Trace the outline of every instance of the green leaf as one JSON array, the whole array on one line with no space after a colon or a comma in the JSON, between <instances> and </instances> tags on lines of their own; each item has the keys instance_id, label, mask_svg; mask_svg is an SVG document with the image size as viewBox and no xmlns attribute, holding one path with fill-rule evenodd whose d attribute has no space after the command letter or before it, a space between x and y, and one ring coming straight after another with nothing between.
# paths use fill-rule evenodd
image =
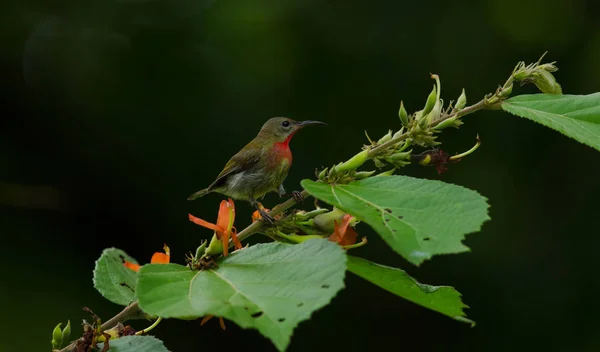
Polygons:
<instances>
[{"instance_id":1,"label":"green leaf","mask_svg":"<svg viewBox=\"0 0 600 352\"><path fill-rule=\"evenodd\" d=\"M125 336L109 342L110 352L170 352L164 345L162 341L152 336ZM104 347L104 343L100 343L94 351L102 351Z\"/></svg>"},{"instance_id":2,"label":"green leaf","mask_svg":"<svg viewBox=\"0 0 600 352\"><path fill-rule=\"evenodd\" d=\"M338 245L323 239L312 239L297 245L278 243L259 244L235 252L217 263L218 268L192 272L188 267L174 264L160 265L145 265L140 270L136 289L140 307L144 312L167 318L195 319L207 315L213 315L231 320L244 328L254 328L271 340L280 351L288 346L293 330L298 323L309 318L314 311L326 305L344 285L346 254Z\"/></svg>"},{"instance_id":3,"label":"green leaf","mask_svg":"<svg viewBox=\"0 0 600 352\"><path fill-rule=\"evenodd\" d=\"M580 142L596 149L600 151L600 92L588 95L560 95L542 94L524 95L516 96L507 100L502 103L502 108L509 113L532 120L555 130Z\"/></svg>"},{"instance_id":4,"label":"green leaf","mask_svg":"<svg viewBox=\"0 0 600 352\"><path fill-rule=\"evenodd\" d=\"M488 205L485 198L474 191L458 186L436 181L419 179L403 176L387 176L370 178L345 185L333 185L306 180L302 180L302 186L313 196L347 212L368 224L397 252L413 264L417 265L437 254L443 254L463 252L469 249L461 243L465 234L479 231L483 222L489 219L487 212Z\"/></svg>"},{"instance_id":5,"label":"green leaf","mask_svg":"<svg viewBox=\"0 0 600 352\"><path fill-rule=\"evenodd\" d=\"M364 259L351 256L348 256L347 266L349 271L378 286L392 293L417 304L443 314L460 321L470 323L474 326L474 322L466 318L463 309L469 307L461 301L461 294L453 288L449 286L433 286L420 283L410 276L404 271L400 269L385 266L368 261Z\"/></svg>"},{"instance_id":6,"label":"green leaf","mask_svg":"<svg viewBox=\"0 0 600 352\"><path fill-rule=\"evenodd\" d=\"M104 250L100 258L96 261L93 278L94 286L105 298L114 303L125 306L135 300L135 294L134 290L136 282L137 273L132 270L127 268L123 265L123 259L133 263L137 264L137 261L128 255L122 250L114 248L109 248Z\"/></svg>"}]
</instances>

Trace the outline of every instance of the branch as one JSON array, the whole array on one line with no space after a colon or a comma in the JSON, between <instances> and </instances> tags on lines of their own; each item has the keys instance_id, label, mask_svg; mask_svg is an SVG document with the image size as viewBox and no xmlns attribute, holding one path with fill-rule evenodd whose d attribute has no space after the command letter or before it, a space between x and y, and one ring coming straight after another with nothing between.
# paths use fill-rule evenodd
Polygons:
<instances>
[{"instance_id":1,"label":"branch","mask_svg":"<svg viewBox=\"0 0 600 352\"><path fill-rule=\"evenodd\" d=\"M237 234L240 241L242 241L259 232L267 226L264 221L256 221L248 226L243 230ZM275 206L269 213L272 217L280 214L294 207L297 203L294 198L291 198L286 201ZM302 198L306 199L311 195L304 189L300 194ZM231 242L229 247L233 247L233 242Z\"/></svg>"},{"instance_id":2,"label":"branch","mask_svg":"<svg viewBox=\"0 0 600 352\"><path fill-rule=\"evenodd\" d=\"M100 330L105 331L115 326L120 322L123 322L137 315L141 312L137 301L134 301L127 306L120 312L100 326ZM71 352L75 348L77 343L81 339L78 339L73 341L67 346L57 352Z\"/></svg>"}]
</instances>

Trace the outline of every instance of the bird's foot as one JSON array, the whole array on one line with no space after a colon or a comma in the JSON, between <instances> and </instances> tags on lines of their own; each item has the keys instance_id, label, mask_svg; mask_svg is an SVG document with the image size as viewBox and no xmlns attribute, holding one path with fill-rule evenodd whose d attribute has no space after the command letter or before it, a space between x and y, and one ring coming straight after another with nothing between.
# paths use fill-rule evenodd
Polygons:
<instances>
[{"instance_id":1,"label":"bird's foot","mask_svg":"<svg viewBox=\"0 0 600 352\"><path fill-rule=\"evenodd\" d=\"M263 221L267 222L269 224L274 224L275 220L264 208L260 209L259 207L258 211Z\"/></svg>"},{"instance_id":2,"label":"bird's foot","mask_svg":"<svg viewBox=\"0 0 600 352\"><path fill-rule=\"evenodd\" d=\"M300 191L292 191L292 195L294 199L297 203L302 203L304 201L304 197L302 195Z\"/></svg>"}]
</instances>

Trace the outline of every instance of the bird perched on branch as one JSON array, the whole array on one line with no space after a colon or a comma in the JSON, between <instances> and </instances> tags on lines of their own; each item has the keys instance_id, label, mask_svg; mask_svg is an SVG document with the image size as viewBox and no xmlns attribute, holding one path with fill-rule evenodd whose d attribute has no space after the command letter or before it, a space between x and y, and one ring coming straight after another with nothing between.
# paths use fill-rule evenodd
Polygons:
<instances>
[{"instance_id":1,"label":"bird perched on branch","mask_svg":"<svg viewBox=\"0 0 600 352\"><path fill-rule=\"evenodd\" d=\"M283 183L291 166L292 160L292 155L289 145L291 139L298 130L309 125L320 124L327 125L318 121L296 121L283 117L275 117L268 120L262 127L257 136L229 160L214 182L206 188L195 193L188 197L188 200L193 200L212 192L220 193L237 200L247 200L260 212L261 218L272 224L275 220L256 201L271 191L276 192L282 197L286 195ZM291 193L297 201L301 201L299 192L295 191Z\"/></svg>"}]
</instances>

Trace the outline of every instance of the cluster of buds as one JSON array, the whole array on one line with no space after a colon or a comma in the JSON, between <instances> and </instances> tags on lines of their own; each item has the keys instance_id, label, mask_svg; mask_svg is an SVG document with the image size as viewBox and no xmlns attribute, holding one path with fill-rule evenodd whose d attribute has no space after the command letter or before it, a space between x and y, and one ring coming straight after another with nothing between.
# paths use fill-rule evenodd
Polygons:
<instances>
[{"instance_id":1,"label":"cluster of buds","mask_svg":"<svg viewBox=\"0 0 600 352\"><path fill-rule=\"evenodd\" d=\"M391 130L378 140L374 141L367 134L368 145L363 146L362 151L346 161L316 172L316 176L320 181L332 184L343 184L373 176L383 176L393 174L396 169L414 163L425 166L435 165L439 173L445 172L447 163L458 161L475 150L479 146L480 142L468 152L453 156L434 148L440 144L436 139L436 134L449 127L459 128L463 123L461 117L484 108L493 109L512 94L513 82L534 83L544 92L560 92L560 87L551 73L557 70L553 63L543 64L537 63L526 66L523 62L519 63L506 83L498 88L495 94L490 94L476 104L467 107L467 98L464 88L455 102L451 101L445 108L441 95L441 81L438 75L432 74L431 78L435 81L422 109L412 114L408 113L402 100L397 114L402 126L397 132ZM370 158L378 169L389 168L386 171L375 175L376 171L356 171ZM413 156L413 146L431 148L425 152Z\"/></svg>"},{"instance_id":2,"label":"cluster of buds","mask_svg":"<svg viewBox=\"0 0 600 352\"><path fill-rule=\"evenodd\" d=\"M71 326L69 320L64 329L61 329L62 323L59 323L53 330L51 343L53 350L57 350L61 348L63 344L69 342L71 331Z\"/></svg>"},{"instance_id":3,"label":"cluster of buds","mask_svg":"<svg viewBox=\"0 0 600 352\"><path fill-rule=\"evenodd\" d=\"M370 159L370 152L371 148L365 146L362 151L358 153L345 162L338 163L330 168L325 168L319 172L315 173L318 179L329 183L344 184L351 182L351 181L363 179L372 176L376 171L357 171L357 169Z\"/></svg>"},{"instance_id":4,"label":"cluster of buds","mask_svg":"<svg viewBox=\"0 0 600 352\"><path fill-rule=\"evenodd\" d=\"M557 71L559 69L554 65L555 62L543 64L539 64L545 55L544 53L537 62L526 66L524 62L519 62L513 72L511 78L523 85L529 83L533 83L541 92L551 94L562 94L562 90L560 85L556 80L552 73Z\"/></svg>"}]
</instances>

